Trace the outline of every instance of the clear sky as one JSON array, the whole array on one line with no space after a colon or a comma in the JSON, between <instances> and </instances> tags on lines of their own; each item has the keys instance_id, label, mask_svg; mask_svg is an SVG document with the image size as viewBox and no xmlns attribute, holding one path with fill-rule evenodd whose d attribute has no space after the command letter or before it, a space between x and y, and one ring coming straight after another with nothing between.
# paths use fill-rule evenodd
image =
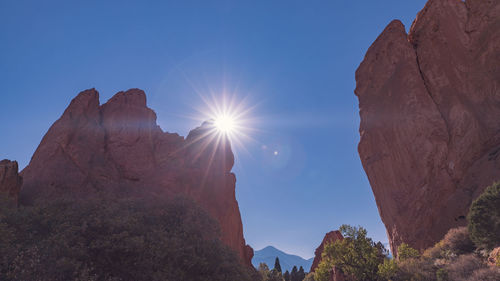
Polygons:
<instances>
[{"instance_id":1,"label":"clear sky","mask_svg":"<svg viewBox=\"0 0 500 281\"><path fill-rule=\"evenodd\" d=\"M233 170L237 177L236 195L239 202L246 240L255 250L272 245L286 252L310 258L326 233L345 223L364 226L375 240L387 242L387 237L357 152L359 116L357 99L353 92L355 86L354 73L369 46L392 19L398 18L409 28L416 14L425 4L424 0L403 1L399 0L259 1L48 1L0 0L0 158L16 159L24 168L49 127L62 113L73 97L82 90L94 87L101 93L101 104L121 89L140 88L147 92L149 106L157 112L158 122L164 131L177 132L184 136L199 123L190 119L203 104L199 95L230 93L254 107L250 118L257 120L251 125L257 130L251 133L253 141L245 141L245 148L236 148L237 162Z\"/></svg>"}]
</instances>

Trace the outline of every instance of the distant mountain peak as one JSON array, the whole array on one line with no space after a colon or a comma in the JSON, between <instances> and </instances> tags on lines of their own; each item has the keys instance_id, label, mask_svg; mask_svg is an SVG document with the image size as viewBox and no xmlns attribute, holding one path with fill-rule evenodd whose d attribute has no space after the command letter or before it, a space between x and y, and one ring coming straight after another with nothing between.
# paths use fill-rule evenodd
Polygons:
<instances>
[{"instance_id":1,"label":"distant mountain peak","mask_svg":"<svg viewBox=\"0 0 500 281\"><path fill-rule=\"evenodd\" d=\"M298 268L303 267L306 272L310 268L312 264L313 258L307 259L307 260L297 255L289 254L282 251L273 246L270 245L254 252L254 256L252 260L252 264L258 269L259 264L263 263L267 264L270 269L274 268L274 263L277 256L279 258L282 271L291 271L294 265Z\"/></svg>"}]
</instances>

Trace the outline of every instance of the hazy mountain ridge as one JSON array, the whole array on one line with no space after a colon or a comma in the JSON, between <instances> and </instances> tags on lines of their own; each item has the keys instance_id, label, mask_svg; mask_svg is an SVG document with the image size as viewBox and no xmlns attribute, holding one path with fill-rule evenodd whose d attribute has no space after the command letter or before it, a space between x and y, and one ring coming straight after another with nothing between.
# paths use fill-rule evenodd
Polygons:
<instances>
[{"instance_id":1,"label":"hazy mountain ridge","mask_svg":"<svg viewBox=\"0 0 500 281\"><path fill-rule=\"evenodd\" d=\"M270 269L273 269L276 257L279 257L281 267L283 272L287 270L290 271L292 270L293 266L297 266L297 268L303 267L306 272L309 271L313 261L313 258L307 259L307 260L299 256L286 253L272 246L268 246L260 250L254 252L254 256L252 260L252 263L257 269L260 263L266 263Z\"/></svg>"}]
</instances>

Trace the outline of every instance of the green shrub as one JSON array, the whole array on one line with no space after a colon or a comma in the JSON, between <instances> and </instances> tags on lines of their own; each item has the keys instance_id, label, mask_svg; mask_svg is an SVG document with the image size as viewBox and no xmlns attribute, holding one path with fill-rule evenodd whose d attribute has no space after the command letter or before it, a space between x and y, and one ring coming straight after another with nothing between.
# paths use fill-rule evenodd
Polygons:
<instances>
[{"instance_id":1,"label":"green shrub","mask_svg":"<svg viewBox=\"0 0 500 281\"><path fill-rule=\"evenodd\" d=\"M491 249L500 244L500 181L490 186L472 203L468 216L468 222L469 220L468 228L471 240L479 247L482 248Z\"/></svg>"},{"instance_id":2,"label":"green shrub","mask_svg":"<svg viewBox=\"0 0 500 281\"><path fill-rule=\"evenodd\" d=\"M342 225L339 230L344 236L344 240L338 240L332 243L326 245L322 254L322 259L314 277L316 281L329 281L331 274L331 269L335 267L342 271L349 280L377 280L378 266L384 262L387 253L384 247L381 243L374 243L371 238L367 237L367 231L361 227L354 227L347 225Z\"/></svg>"},{"instance_id":3,"label":"green shrub","mask_svg":"<svg viewBox=\"0 0 500 281\"><path fill-rule=\"evenodd\" d=\"M209 216L190 201L178 198L174 200L134 199L107 200L100 199L80 201L59 200L31 207L11 208L5 205L0 206L0 280L35 280L40 281L51 280L55 281L62 280L188 280L192 281L250 280L248 269L240 264L236 255L219 241L219 236L216 224Z\"/></svg>"},{"instance_id":4,"label":"green shrub","mask_svg":"<svg viewBox=\"0 0 500 281\"><path fill-rule=\"evenodd\" d=\"M387 280L392 281L396 275L398 271L398 267L396 261L393 259L385 259L383 264L379 264L378 269L378 276L383 280Z\"/></svg>"},{"instance_id":5,"label":"green shrub","mask_svg":"<svg viewBox=\"0 0 500 281\"><path fill-rule=\"evenodd\" d=\"M405 243L401 243L397 250L397 257L399 261L404 261L411 258L417 258L420 256L419 252L415 249L411 247L407 244Z\"/></svg>"}]
</instances>

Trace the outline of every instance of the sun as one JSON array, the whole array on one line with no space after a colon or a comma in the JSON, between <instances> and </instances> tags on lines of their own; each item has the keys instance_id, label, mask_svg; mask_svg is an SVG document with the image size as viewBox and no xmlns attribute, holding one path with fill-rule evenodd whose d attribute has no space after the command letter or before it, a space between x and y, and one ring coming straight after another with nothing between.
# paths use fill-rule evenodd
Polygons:
<instances>
[{"instance_id":1,"label":"sun","mask_svg":"<svg viewBox=\"0 0 500 281\"><path fill-rule=\"evenodd\" d=\"M237 126L237 121L235 117L233 116L228 115L224 114L222 114L218 116L215 116L214 123L215 128L221 133L226 134L230 134L236 130Z\"/></svg>"},{"instance_id":2,"label":"sun","mask_svg":"<svg viewBox=\"0 0 500 281\"><path fill-rule=\"evenodd\" d=\"M255 105L250 104L248 96L242 98L235 94L228 94L227 92L217 93L211 92L205 95L199 95L203 103L197 108L198 114L194 119L207 124L209 129L206 132L206 139L215 141L217 143L222 143L229 142L234 152L241 149L245 151L249 142L255 141L251 135L256 133L256 126L257 120L255 117Z\"/></svg>"}]
</instances>

